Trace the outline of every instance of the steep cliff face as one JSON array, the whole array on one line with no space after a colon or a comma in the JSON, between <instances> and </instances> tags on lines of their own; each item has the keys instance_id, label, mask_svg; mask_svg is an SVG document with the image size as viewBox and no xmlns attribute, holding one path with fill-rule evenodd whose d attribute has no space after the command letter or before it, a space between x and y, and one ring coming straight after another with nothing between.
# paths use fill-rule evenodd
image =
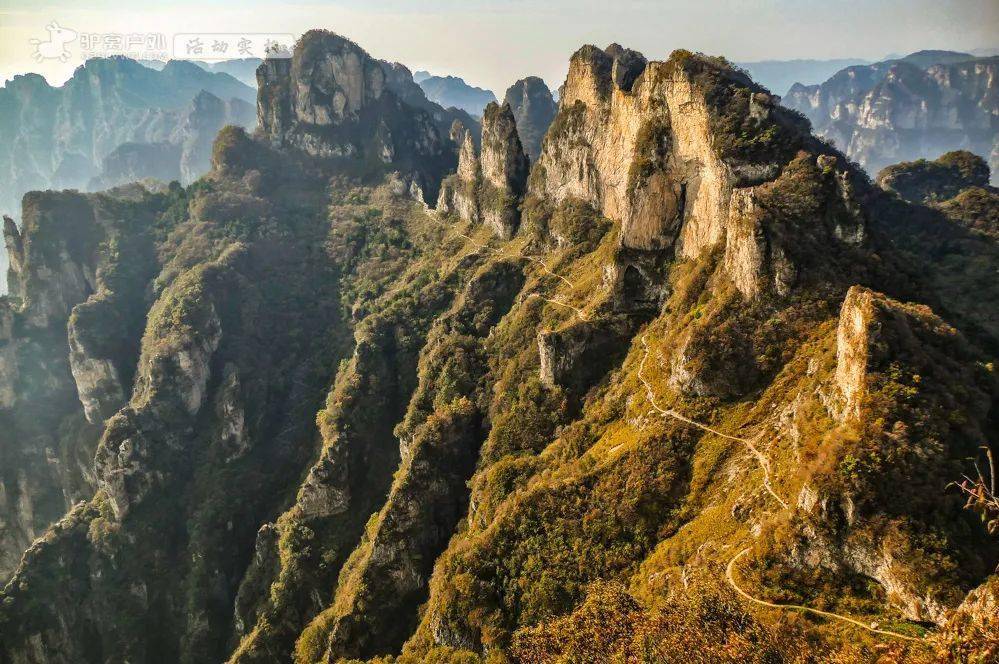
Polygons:
<instances>
[{"instance_id":1,"label":"steep cliff face","mask_svg":"<svg viewBox=\"0 0 999 664\"><path fill-rule=\"evenodd\" d=\"M13 293L4 303L4 336L2 401L4 470L0 519L6 527L0 576L9 576L26 546L74 502L86 497L93 490L92 460L100 423L122 405L130 373L122 371L137 348L134 337L143 316L142 293L155 265L144 232L156 203L146 198L133 203L105 195L87 196L72 192L33 192L24 197L24 223L21 231L8 217L4 233L12 260L9 278ZM120 305L116 310L106 306L113 301Z\"/></svg>"},{"instance_id":2,"label":"steep cliff face","mask_svg":"<svg viewBox=\"0 0 999 664\"><path fill-rule=\"evenodd\" d=\"M316 30L308 33L296 44L293 59L267 59L258 70L258 117L260 134L274 146L297 148L312 156L327 159L346 159L370 171L387 167L403 168L417 177L426 192L434 194L444 172L452 163L453 157L430 114L405 102L389 85L385 67L352 42L332 33Z\"/></svg>"},{"instance_id":3,"label":"steep cliff face","mask_svg":"<svg viewBox=\"0 0 999 664\"><path fill-rule=\"evenodd\" d=\"M480 159L482 174L479 196L480 208L484 222L501 238L510 238L516 230L520 220L519 205L525 192L530 164L519 138L516 121L509 105L500 106L494 103L486 107L483 118L482 149Z\"/></svg>"},{"instance_id":4,"label":"steep cliff face","mask_svg":"<svg viewBox=\"0 0 999 664\"><path fill-rule=\"evenodd\" d=\"M536 161L540 153L542 140L557 112L557 106L548 87L540 77L530 76L515 83L506 91L503 102L511 107L525 152L531 160Z\"/></svg>"},{"instance_id":5,"label":"steep cliff face","mask_svg":"<svg viewBox=\"0 0 999 664\"><path fill-rule=\"evenodd\" d=\"M821 170L821 200L814 205L839 210L817 234L825 233L830 241L857 242L863 237L863 220L851 202L853 185L843 163L829 155L776 177L786 159L809 143L801 133L800 120L782 110L773 99L746 79L707 59L676 52L668 62L647 63L640 55L619 49L586 47L573 56L558 115L545 141L531 188L533 196L558 203L572 199L585 201L609 218L621 220L621 246L635 254L668 252L693 260L716 247L724 246L724 262L741 293L750 296L768 288L786 292L796 276L789 248L782 245L772 212L759 204L778 195L782 187L793 187L793 170ZM617 271L623 279L630 261L624 255ZM740 123L741 138L732 141L732 123ZM642 261L634 260L636 271L642 268ZM647 267L639 277L647 281Z\"/></svg>"},{"instance_id":6,"label":"steep cliff face","mask_svg":"<svg viewBox=\"0 0 999 664\"><path fill-rule=\"evenodd\" d=\"M923 206L874 186L839 153L808 135L803 121L723 60L679 51L660 63L620 47L583 47L572 59L561 105L530 176L511 107L489 108L478 153L471 133L452 123L445 147L461 157L434 211L413 197L425 182L411 152L367 168L381 126L435 127L437 121L391 92L407 89L407 71L372 61L354 45L329 33L309 33L289 60L261 64L261 133L219 132L208 178L130 201L144 213L87 198L96 235L89 269L31 277L38 243L8 224L16 282L28 284L0 324L14 344L0 347L0 360L30 341L18 317L43 303L56 338L76 422L96 438L91 492L32 544L0 596L0 662L341 662L350 660L467 663L673 659L693 648L710 661L956 661L990 654L982 643L999 545L953 486L995 433L998 247L978 221L992 199L958 200L981 186ZM80 302L39 296L81 274ZM519 222L488 224L492 190ZM118 342L102 347L97 322L121 319ZM0 494L7 511L20 511L16 475ZM785 620L781 608L822 611L823 621ZM121 261L125 243L147 248L152 260ZM0 453L33 448L19 438Z\"/></svg>"},{"instance_id":7,"label":"steep cliff face","mask_svg":"<svg viewBox=\"0 0 999 664\"><path fill-rule=\"evenodd\" d=\"M897 161L931 157L951 150L966 149L989 160L994 174L999 164L992 158L999 132L996 120L998 60L994 58L945 57L947 53L916 54L900 60L846 68L821 85L792 87L783 103L809 116L818 135L832 140L872 174Z\"/></svg>"},{"instance_id":8,"label":"steep cliff face","mask_svg":"<svg viewBox=\"0 0 999 664\"><path fill-rule=\"evenodd\" d=\"M458 158L457 172L442 183L436 207L438 212L445 215L454 215L466 221L478 224L481 220L478 196L478 192L481 176L481 166L471 132L462 126L457 126L455 132L455 137L461 147Z\"/></svg>"},{"instance_id":9,"label":"steep cliff face","mask_svg":"<svg viewBox=\"0 0 999 664\"><path fill-rule=\"evenodd\" d=\"M517 229L520 219L520 203L525 192L530 164L520 141L515 118L509 105L500 106L492 102L486 107L482 122L481 155L476 155L471 131L459 131L462 140L457 173L447 178L442 185L437 205L440 214L455 214L461 219L474 223L484 222L499 237L509 240Z\"/></svg>"}]
</instances>

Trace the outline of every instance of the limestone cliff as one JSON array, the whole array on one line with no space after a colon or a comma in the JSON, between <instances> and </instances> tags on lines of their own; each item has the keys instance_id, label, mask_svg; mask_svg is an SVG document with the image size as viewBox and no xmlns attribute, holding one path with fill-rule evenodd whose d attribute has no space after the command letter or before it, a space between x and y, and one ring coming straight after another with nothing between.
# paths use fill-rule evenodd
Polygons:
<instances>
[{"instance_id":1,"label":"limestone cliff","mask_svg":"<svg viewBox=\"0 0 999 664\"><path fill-rule=\"evenodd\" d=\"M480 209L484 223L491 227L496 235L503 238L511 238L519 223L519 204L525 192L529 168L529 160L523 149L519 136L515 118L509 105L490 104L485 109L482 126L482 149L480 159L482 178L479 194Z\"/></svg>"},{"instance_id":2,"label":"limestone cliff","mask_svg":"<svg viewBox=\"0 0 999 664\"><path fill-rule=\"evenodd\" d=\"M519 206L525 191L530 163L521 144L512 110L507 103L502 106L492 103L486 107L482 122L481 155L476 155L471 131L460 132L463 136L457 173L446 179L442 185L437 207L439 213L446 214L454 213L462 219L474 223L482 222L491 228L496 236L509 240L517 229L520 219Z\"/></svg>"},{"instance_id":3,"label":"limestone cliff","mask_svg":"<svg viewBox=\"0 0 999 664\"><path fill-rule=\"evenodd\" d=\"M785 293L794 281L794 266L759 201L781 186L778 174L795 150L808 146L799 121L778 106L775 99L735 72L703 57L675 52L668 62L647 62L638 54L612 46L605 51L587 46L574 55L560 101L559 113L546 138L531 186L533 196L556 202L575 199L587 202L609 218L621 220L621 245L626 249L659 253L666 251L693 260L716 247L724 247L726 268L740 291L748 297L768 288ZM822 171L830 207L844 207L840 217L823 230L831 242L856 242L863 237L863 220L851 210L852 184L844 163L829 155L810 167ZM732 141L731 124L741 123L742 138ZM762 144L770 144L770 151L759 150ZM618 271L624 275L627 262Z\"/></svg>"},{"instance_id":4,"label":"limestone cliff","mask_svg":"<svg viewBox=\"0 0 999 664\"><path fill-rule=\"evenodd\" d=\"M352 42L330 32L315 30L307 33L297 44L292 58L268 58L258 68L258 112L259 132L272 146L297 148L312 156L327 159L344 159L358 164L360 169L400 168L418 177L425 192L435 191L444 171L451 165L451 154L431 115L405 102L391 86L384 65Z\"/></svg>"},{"instance_id":5,"label":"limestone cliff","mask_svg":"<svg viewBox=\"0 0 999 664\"><path fill-rule=\"evenodd\" d=\"M0 506L12 575L0 594L0 661L32 664L120 661L330 664L351 660L458 663L675 660L678 653L698 652L705 661L987 661L994 649L987 636L998 550L986 496L969 502L955 483L985 467L997 427L999 330L995 199L981 183L980 161L950 156L946 200L893 178L876 187L838 151L808 134L806 123L723 59L680 51L661 63L619 46L581 48L572 58L559 110L531 172L511 106L489 107L481 137L421 103L407 69L372 59L354 44L327 32L311 32L297 45L294 59L260 64L259 134L231 127L218 133L207 178L154 192L132 187L113 195L40 194L24 228L5 224L18 294L0 312L0 397L19 403L0 415L12 437L0 436ZM23 498L51 457L64 469L65 449L76 449L82 487L44 506ZM415 195L456 165L433 212Z\"/></svg>"},{"instance_id":6,"label":"limestone cliff","mask_svg":"<svg viewBox=\"0 0 999 664\"><path fill-rule=\"evenodd\" d=\"M474 223L479 223L481 219L478 197L478 191L481 174L481 167L471 131L459 124L454 127L454 136L460 148L456 174L444 180L442 184L436 207L441 214L453 214L464 220Z\"/></svg>"}]
</instances>

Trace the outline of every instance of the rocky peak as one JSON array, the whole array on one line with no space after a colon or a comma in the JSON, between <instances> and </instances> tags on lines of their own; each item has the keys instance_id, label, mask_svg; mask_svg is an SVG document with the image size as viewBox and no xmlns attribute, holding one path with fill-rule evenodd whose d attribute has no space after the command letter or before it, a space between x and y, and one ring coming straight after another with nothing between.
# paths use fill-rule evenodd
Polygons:
<instances>
[{"instance_id":1,"label":"rocky peak","mask_svg":"<svg viewBox=\"0 0 999 664\"><path fill-rule=\"evenodd\" d=\"M483 220L499 237L511 238L519 223L519 205L526 189L530 163L521 145L513 112L508 104L500 105L493 102L486 107L482 124L481 155L477 156L471 133L455 126L452 133L456 137L462 137L457 173L445 180L441 188L437 209L441 214L456 214L459 218L476 223Z\"/></svg>"},{"instance_id":2,"label":"rocky peak","mask_svg":"<svg viewBox=\"0 0 999 664\"><path fill-rule=\"evenodd\" d=\"M628 91L645 68L647 61L641 53L613 44L602 50L592 45L587 45L578 50L570 59L569 72L562 90L560 104L563 109L579 101L595 106L609 101L612 90L616 89Z\"/></svg>"},{"instance_id":3,"label":"rocky peak","mask_svg":"<svg viewBox=\"0 0 999 664\"><path fill-rule=\"evenodd\" d=\"M457 145L461 145L464 139L465 133L469 131L460 120L454 120L449 131L449 137L451 141Z\"/></svg>"},{"instance_id":4,"label":"rocky peak","mask_svg":"<svg viewBox=\"0 0 999 664\"><path fill-rule=\"evenodd\" d=\"M614 59L611 76L617 89L630 91L635 81L644 70L647 64L647 59L639 52L622 47L616 43L609 46L604 51Z\"/></svg>"},{"instance_id":5,"label":"rocky peak","mask_svg":"<svg viewBox=\"0 0 999 664\"><path fill-rule=\"evenodd\" d=\"M511 238L519 223L519 204L525 192L530 166L529 160L523 149L518 133L516 122L511 107L507 104L490 103L485 110L483 119L481 163L482 173L480 204L484 222L490 226L499 237Z\"/></svg>"},{"instance_id":6,"label":"rocky peak","mask_svg":"<svg viewBox=\"0 0 999 664\"><path fill-rule=\"evenodd\" d=\"M778 100L720 59L678 51L666 62L646 62L638 53L613 46L604 51L586 46L573 56L559 112L544 142L530 193L557 204L570 200L586 202L606 217L621 224L621 244L637 261L644 251L652 260L664 252L694 259L715 247L725 247L725 263L740 292L751 297L771 284L780 292L787 292L796 272L767 229L770 206L759 205L761 197L774 196L778 175L811 140L801 119L779 108ZM799 177L823 179L820 191L833 207L844 208L842 218L826 230L831 238L854 242L861 240L848 166L831 155L819 165L818 147L812 144L807 166L799 161ZM622 275L629 272L620 266L612 273ZM811 234L815 226L801 227Z\"/></svg>"},{"instance_id":7,"label":"rocky peak","mask_svg":"<svg viewBox=\"0 0 999 664\"><path fill-rule=\"evenodd\" d=\"M294 147L314 157L343 160L344 167L367 172L374 166L413 174L421 189L433 191L445 171L453 166L453 153L442 139L438 123L446 129L452 119L441 116L438 120L427 110L415 107L400 97L399 79L409 73L392 67L386 74L386 64L373 58L357 44L328 31L312 30L300 39L290 60L269 58L258 68L258 134L276 147Z\"/></svg>"},{"instance_id":8,"label":"rocky peak","mask_svg":"<svg viewBox=\"0 0 999 664\"><path fill-rule=\"evenodd\" d=\"M16 223L9 216L3 215L3 231L8 260L8 273L6 278L9 292L20 293L19 276L23 268L23 243L21 235Z\"/></svg>"},{"instance_id":9,"label":"rocky peak","mask_svg":"<svg viewBox=\"0 0 999 664\"><path fill-rule=\"evenodd\" d=\"M526 184L529 167L529 161L523 150L514 116L511 107L507 104L500 105L492 103L486 107L483 120L482 149L481 159L483 176L485 181L500 189L508 190L513 196L522 196Z\"/></svg>"},{"instance_id":10,"label":"rocky peak","mask_svg":"<svg viewBox=\"0 0 999 664\"><path fill-rule=\"evenodd\" d=\"M314 30L305 34L297 44L292 59L268 58L258 70L258 120L263 132L280 144L297 125L320 127L335 127L350 121L358 121L361 110L375 103L385 91L386 76L382 66L355 43L328 31Z\"/></svg>"},{"instance_id":11,"label":"rocky peak","mask_svg":"<svg viewBox=\"0 0 999 664\"><path fill-rule=\"evenodd\" d=\"M531 160L536 160L540 153L542 140L557 111L557 106L550 90L541 77L531 76L515 82L506 92L503 103L510 105L514 115L519 135L525 152Z\"/></svg>"},{"instance_id":12,"label":"rocky peak","mask_svg":"<svg viewBox=\"0 0 999 664\"><path fill-rule=\"evenodd\" d=\"M459 178L466 182L474 182L479 176L481 167L479 157L478 157L471 132L466 130L462 129L459 133L461 138L458 142L460 146L457 174Z\"/></svg>"}]
</instances>

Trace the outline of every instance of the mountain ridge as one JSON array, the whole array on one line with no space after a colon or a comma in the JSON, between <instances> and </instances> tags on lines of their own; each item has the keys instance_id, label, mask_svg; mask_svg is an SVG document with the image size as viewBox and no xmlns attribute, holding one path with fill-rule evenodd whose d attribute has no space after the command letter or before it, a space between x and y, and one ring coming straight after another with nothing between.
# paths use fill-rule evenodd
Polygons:
<instances>
[{"instance_id":1,"label":"mountain ridge","mask_svg":"<svg viewBox=\"0 0 999 664\"><path fill-rule=\"evenodd\" d=\"M997 427L995 241L977 222L991 204L965 195L982 182L974 156L951 156L935 170L941 198L925 206L905 187L882 189L809 129L806 119L724 60L681 50L658 62L619 45L582 47L572 56L556 112L532 163L526 155L513 105L489 105L480 128L404 100L409 78L333 32L311 31L296 46L294 58L260 65L257 133L227 127L215 140L211 173L188 187L115 194L34 193L25 231L5 227L19 295L4 302L0 396L18 394L34 409L60 404L65 422L49 444L4 431L0 453L16 452L2 495L19 496L17 472L35 474L48 446L67 470L73 457L94 458L66 515L31 544L0 597L0 661L381 662L593 661L608 657L687 662L692 645L708 661L870 661L873 656L925 662L991 653L999 546L952 485ZM881 628L808 620L746 604L740 591L771 606L807 606ZM45 356L58 360L29 392L17 391ZM14 403L0 411L18 427L42 424ZM971 179L956 185L938 172L951 165Z\"/></svg>"},{"instance_id":2,"label":"mountain ridge","mask_svg":"<svg viewBox=\"0 0 999 664\"><path fill-rule=\"evenodd\" d=\"M920 51L901 58L842 70L820 85L806 86L795 84L784 98L784 104L808 116L817 133L843 147L847 154L874 173L895 162L935 156L950 150L966 149L986 158L995 174L999 131L994 121L994 96L989 93L989 82L995 75L996 59L946 51Z\"/></svg>"}]
</instances>

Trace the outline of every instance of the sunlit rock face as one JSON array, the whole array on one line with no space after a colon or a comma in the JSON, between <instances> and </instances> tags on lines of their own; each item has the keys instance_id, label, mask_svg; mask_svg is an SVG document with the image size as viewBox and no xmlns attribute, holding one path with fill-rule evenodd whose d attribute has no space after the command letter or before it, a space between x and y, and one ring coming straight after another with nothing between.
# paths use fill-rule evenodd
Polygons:
<instances>
[{"instance_id":1,"label":"sunlit rock face","mask_svg":"<svg viewBox=\"0 0 999 664\"><path fill-rule=\"evenodd\" d=\"M663 251L692 260L721 246L730 278L745 296L754 296L767 289L787 294L797 275L786 247L764 229L766 213L756 201L773 187L783 163L801 147L801 121L778 106L776 99L735 72L726 73L740 90L726 99L720 71L709 59L677 52L666 62L648 62L640 54L614 45L603 50L587 45L572 57L557 116L545 138L530 186L530 193L547 201L582 200L621 225L621 244L623 249L660 255ZM807 231L826 233L836 241L859 243L863 237L863 218L847 209L855 208L853 187L844 165L831 156L810 156L811 170L820 170L828 181L829 200L845 210L832 227ZM758 151L730 139L727 132L733 116L751 130L774 136L772 150Z\"/></svg>"},{"instance_id":2,"label":"sunlit rock face","mask_svg":"<svg viewBox=\"0 0 999 664\"><path fill-rule=\"evenodd\" d=\"M455 127L455 137L462 139L457 172L442 183L436 210L442 214L453 214L466 221L487 224L498 238L510 239L516 231L520 221L519 207L525 193L530 165L521 143L512 109L507 103L501 106L493 102L486 107L482 122L481 153L477 155L471 132Z\"/></svg>"}]
</instances>

